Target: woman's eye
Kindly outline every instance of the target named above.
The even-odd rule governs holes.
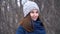
[[[35,12],[38,13],[38,12],[39,11]]]
[[[30,13],[35,13],[33,11]]]

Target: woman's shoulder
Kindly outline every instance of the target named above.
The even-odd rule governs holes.
[[[16,34],[24,34],[25,30],[24,29],[21,25],[19,25],[16,31]]]
[[[20,30],[24,30],[23,26],[19,25],[17,29]]]

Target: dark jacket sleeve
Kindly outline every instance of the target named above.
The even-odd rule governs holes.
[[[16,34],[25,34],[24,31],[23,27],[21,26],[19,26],[16,31]]]

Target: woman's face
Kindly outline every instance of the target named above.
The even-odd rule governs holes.
[[[32,20],[36,21],[39,15],[38,11],[39,10],[35,9],[30,12],[30,17],[31,15]]]

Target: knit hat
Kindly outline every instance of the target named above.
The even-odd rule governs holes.
[[[37,9],[39,12],[39,7],[38,6],[35,2],[27,0],[22,0],[23,9],[24,17],[26,17],[29,12],[34,9]]]

